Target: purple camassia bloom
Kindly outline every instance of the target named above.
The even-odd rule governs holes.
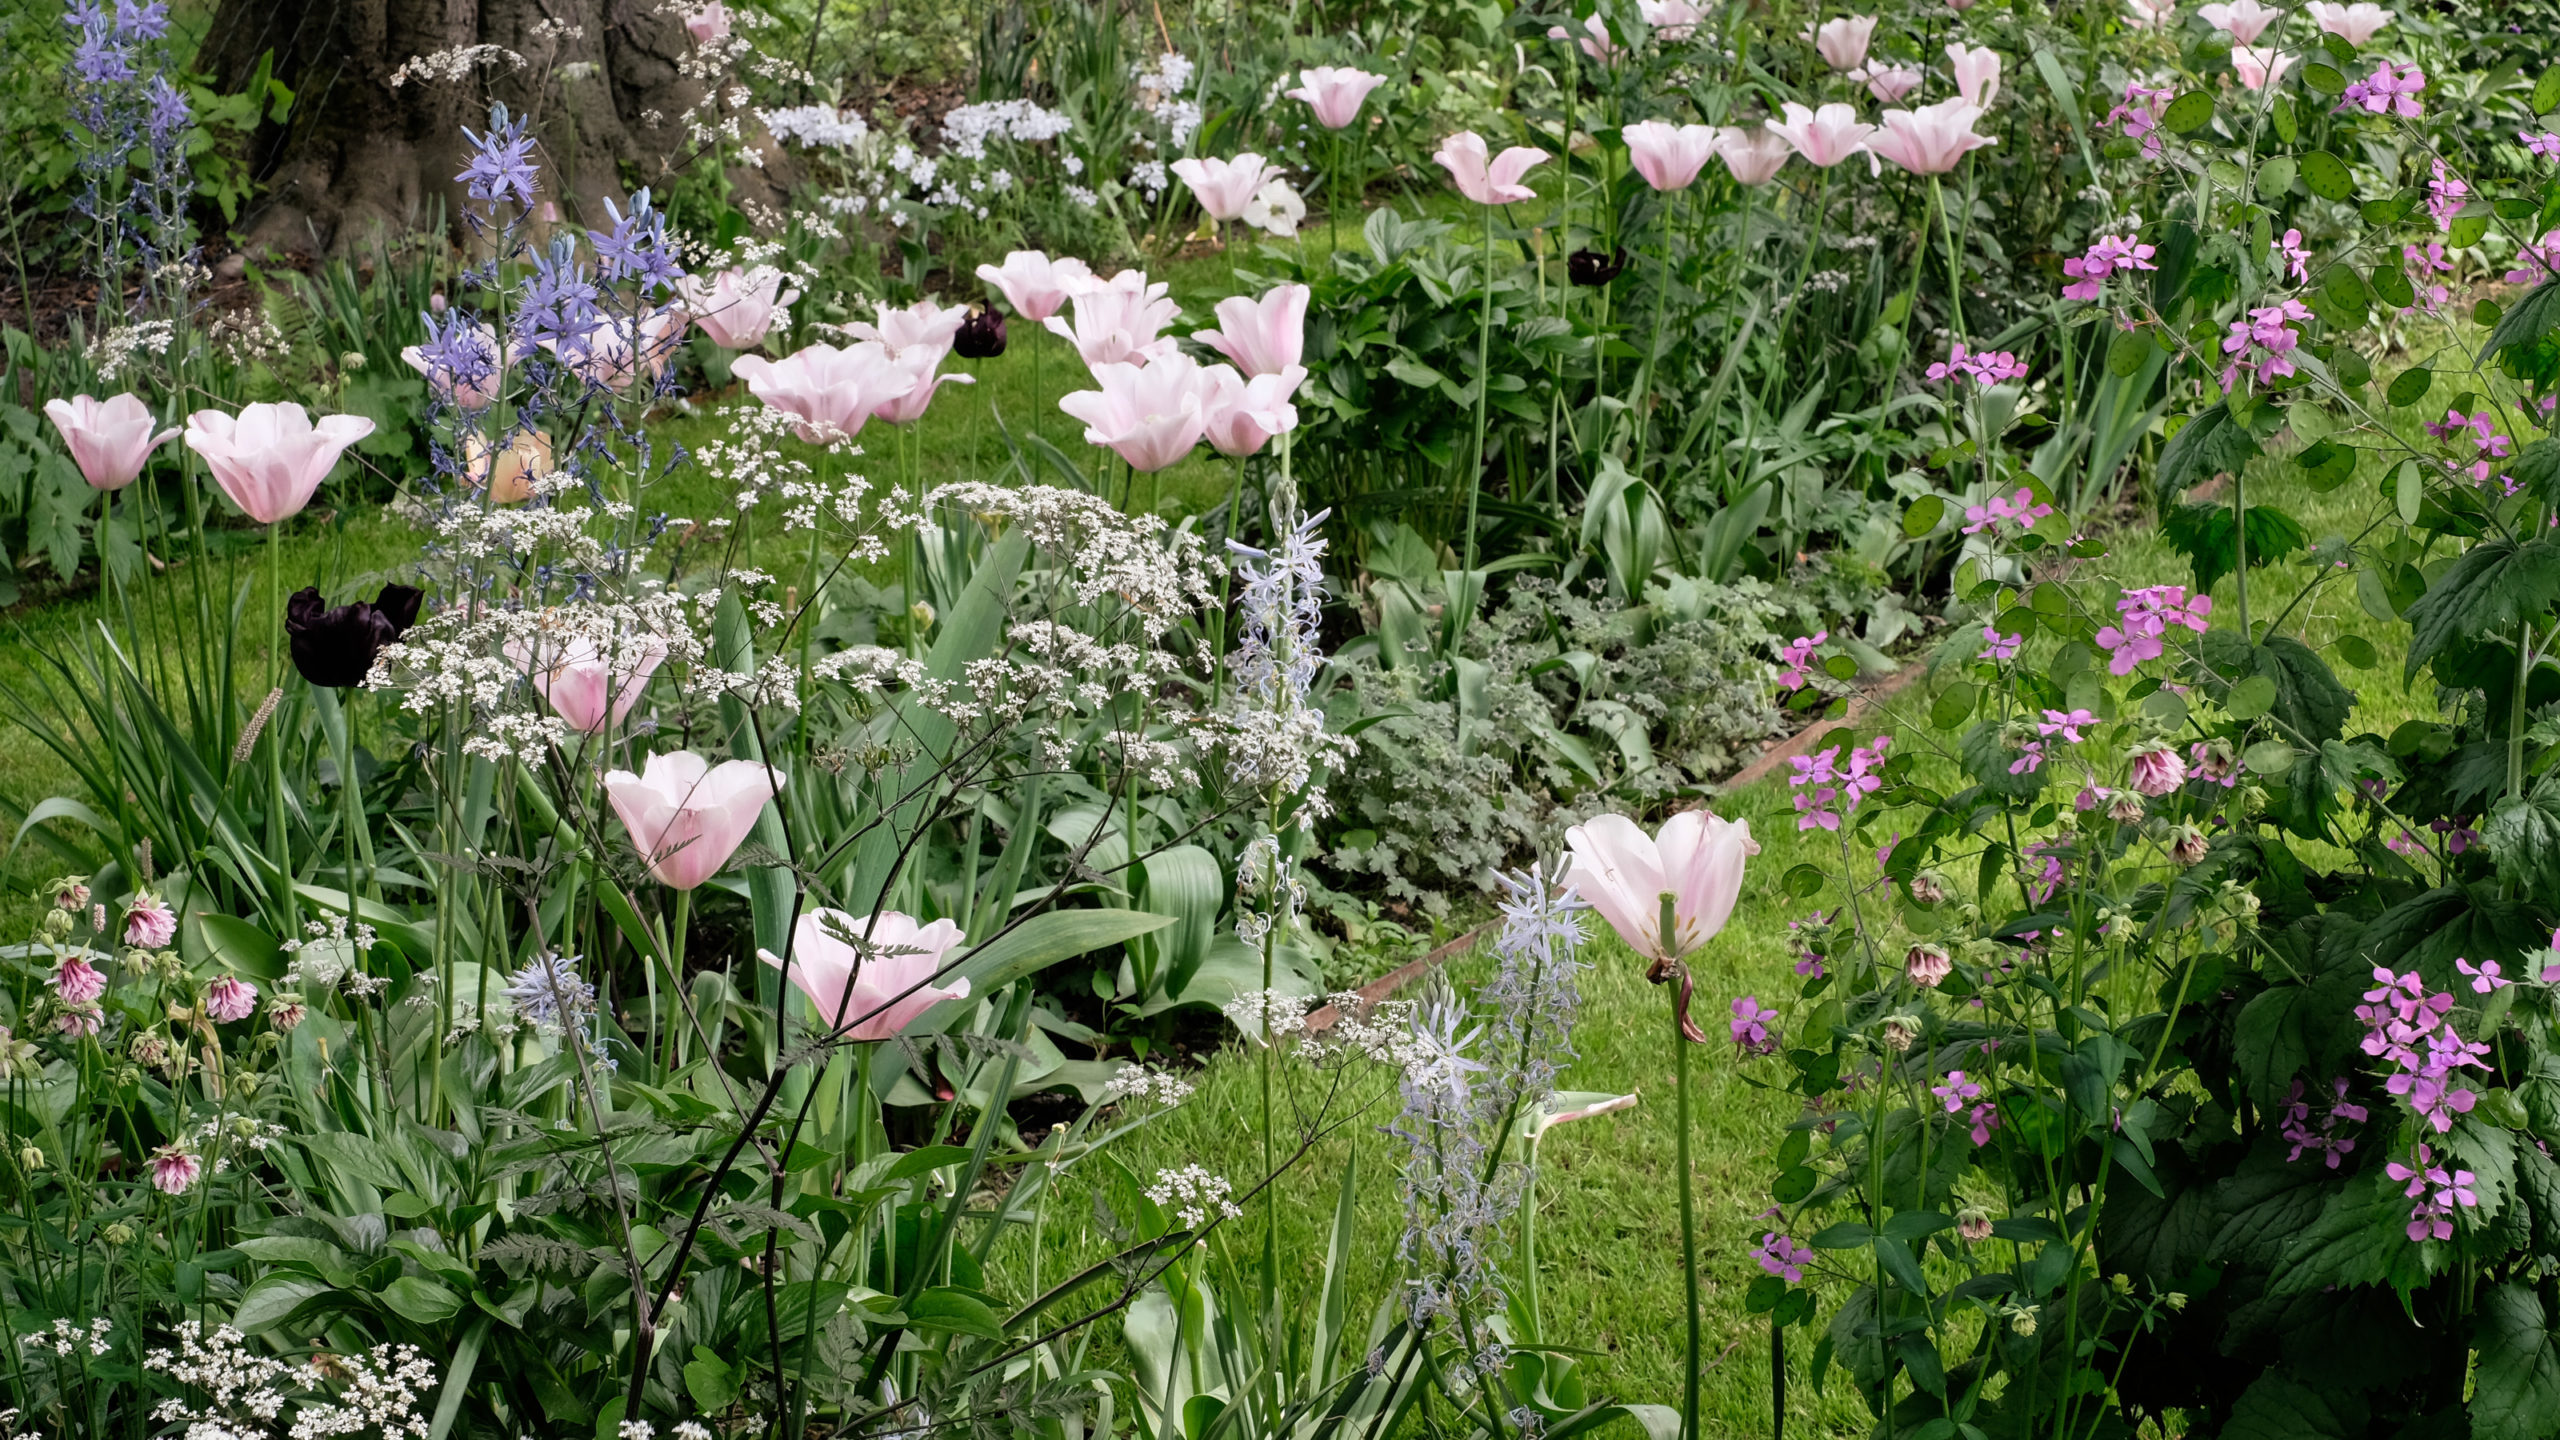
[[[667,236],[665,216],[652,207],[650,193],[645,187],[634,197],[631,211],[626,217],[608,199],[605,204],[615,224],[610,232],[590,231],[588,235],[599,260],[602,278],[607,281],[635,280],[645,290],[672,285],[685,273]]]
[[[472,199],[493,203],[501,199],[511,199],[521,208],[531,208],[539,178],[531,156],[534,143],[525,117],[510,117],[503,105],[492,105],[488,132],[476,135],[466,127],[462,132],[472,146],[472,156],[457,177]]]

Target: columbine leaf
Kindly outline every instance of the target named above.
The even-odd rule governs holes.
[[[2471,1411],[2473,1440],[2539,1440],[2560,1431],[2560,1344],[2550,1330],[2540,1298],[2530,1286],[2511,1284],[2497,1286],[2479,1301],[2474,1339],[2478,1354]]]
[[[2529,617],[2540,619],[2560,595],[2560,546],[2539,537],[2520,546],[2505,540],[2483,542],[2461,556],[2406,613],[2412,629],[2404,677],[2411,679],[2444,648],[2460,638],[2504,630]]]

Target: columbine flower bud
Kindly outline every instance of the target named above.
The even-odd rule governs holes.
[[[57,941],[67,938],[77,923],[70,912],[53,908],[45,913],[41,922],[41,928],[48,937]]]
[[[1896,1014],[1885,1018],[1880,1028],[1882,1042],[1888,1051],[1898,1054],[1907,1052],[1917,1040],[1921,1030],[1921,1022],[1918,1016],[1907,1014]]]
[[[1913,876],[1909,883],[1909,891],[1914,901],[1923,905],[1935,905],[1944,902],[1948,894],[1947,883],[1944,877],[1935,871],[1923,871]]]
[[[2141,796],[2120,790],[2110,798],[2107,808],[2107,815],[2110,820],[2125,824],[2137,823],[2144,817],[2145,809]]]
[[[1992,1236],[1993,1218],[1987,1211],[1977,1207],[1966,1207],[1959,1212],[1957,1219],[1957,1230],[1961,1238],[1968,1242],[1978,1243]]]
[[[2037,1310],[2033,1307],[2022,1307],[2011,1316],[2013,1332],[2022,1338],[2032,1337],[2037,1331]]]
[[[1922,942],[1914,944],[1905,954],[1905,972],[1915,985],[1925,988],[1935,988],[1944,981],[1951,972],[1952,961],[1948,951],[1935,943]]]
[[[929,601],[919,599],[910,606],[908,613],[911,623],[919,630],[930,628],[935,622],[938,613]]]
[[[101,1236],[110,1246],[119,1247],[130,1245],[136,1239],[136,1232],[133,1227],[123,1222],[111,1222],[101,1230]]]
[[[347,351],[339,357],[340,370],[352,373],[366,369],[367,358],[362,351]]]
[[[2206,836],[2193,824],[2181,823],[2171,828],[2168,834],[2167,847],[2172,859],[2181,866],[2193,866],[2205,858],[2208,848]]]
[[[23,1148],[19,1153],[19,1162],[22,1169],[29,1172],[41,1170],[45,1164],[45,1155],[41,1148],[31,1144]]]

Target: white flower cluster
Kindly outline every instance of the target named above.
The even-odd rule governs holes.
[[[162,1372],[178,1385],[204,1393],[208,1402],[201,1408],[178,1396],[162,1400],[153,1410],[154,1418],[165,1423],[184,1423],[184,1440],[270,1440],[267,1425],[281,1415],[292,1373],[287,1365],[250,1348],[243,1333],[226,1324],[205,1337],[200,1322],[189,1319],[176,1326],[177,1350],[155,1349],[144,1358],[144,1369]]]
[[[1185,149],[1203,121],[1203,112],[1197,101],[1186,96],[1195,72],[1194,64],[1181,52],[1167,51],[1151,66],[1143,64],[1133,65],[1132,76],[1139,106],[1163,128],[1165,137],[1161,147],[1153,138],[1140,136],[1140,143],[1176,155]]]
[[[1315,1003],[1312,996],[1290,994],[1276,989],[1241,992],[1220,1009],[1243,1038],[1258,1044],[1268,1035],[1272,1041],[1305,1031],[1309,1014]]]
[[[857,114],[849,110],[841,111],[830,105],[811,104],[802,106],[758,111],[758,117],[778,140],[804,147],[853,149],[871,134],[870,126]]]
[[[1414,1039],[1414,1001],[1388,999],[1372,1004],[1356,992],[1342,992],[1327,997],[1326,1004],[1335,1011],[1335,1022],[1321,1033],[1311,1035],[1302,1047],[1308,1058],[1318,1060],[1340,1056],[1365,1058],[1402,1071],[1418,1061],[1421,1053]]]
[[[1133,1063],[1124,1065],[1101,1089],[1102,1103],[1131,1102],[1172,1107],[1188,1097],[1194,1092],[1194,1085],[1168,1071]]]
[[[393,72],[387,84],[396,90],[413,80],[428,83],[455,83],[467,78],[478,68],[504,61],[514,70],[522,70],[528,62],[522,54],[495,44],[471,44],[452,47],[421,56],[412,56]]]
[[[437,1368],[410,1345],[377,1345],[366,1353],[327,1357],[326,1366],[318,1357],[301,1368],[300,1374],[311,1390],[321,1390],[321,1381],[334,1371],[337,1382],[335,1400],[298,1406],[290,1440],[320,1440],[363,1433],[377,1433],[386,1440],[403,1435],[425,1440],[431,1429],[419,1406],[437,1391]]]
[[[84,1351],[92,1358],[104,1357],[111,1352],[113,1321],[102,1317],[92,1321],[84,1329],[67,1319],[57,1318],[52,1321],[50,1333],[36,1332],[21,1336],[24,1347],[39,1353],[49,1350],[59,1358],[70,1358]]]
[[[1240,1218],[1242,1212],[1232,1201],[1232,1185],[1228,1180],[1194,1164],[1177,1169],[1158,1169],[1155,1183],[1145,1191],[1147,1198],[1159,1206],[1170,1208],[1185,1228],[1196,1230],[1206,1225],[1213,1211],[1223,1219]]]
[[[1021,525],[1033,544],[1064,565],[1064,575],[1079,605],[1093,605],[1107,597],[1115,597],[1149,642],[1159,640],[1184,618],[1211,603],[1216,572],[1199,537],[1188,530],[1174,531],[1158,514],[1124,515],[1102,497],[1082,491],[1048,486],[1005,487],[974,481],[941,486],[925,495],[926,511],[954,505],[1000,523]],[[894,523],[912,523],[917,517],[903,515],[884,501],[884,517]]]
[[[165,319],[115,327],[89,345],[84,358],[96,369],[101,382],[116,380],[141,357],[166,354],[174,338],[174,323]]]
[[[986,159],[989,142],[1000,141],[1034,144],[1052,140],[1073,130],[1073,121],[1063,113],[1047,109],[1023,98],[959,106],[945,116],[940,130],[948,154],[973,161]]]

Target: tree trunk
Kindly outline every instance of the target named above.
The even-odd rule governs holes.
[[[483,128],[490,100],[532,117],[542,143],[543,191],[571,224],[606,224],[602,203],[646,184],[664,189],[688,153],[681,118],[703,89],[679,70],[692,45],[679,7],[659,0],[223,0],[197,62],[227,92],[245,86],[265,54],[296,97],[288,119],[257,134],[253,164],[264,189],[239,226],[242,253],[344,254],[382,237],[427,227],[440,212],[450,228],[460,215],[464,127]],[[471,46],[491,46],[459,75],[400,75],[410,61]],[[771,188],[753,169],[745,169],[749,193]]]

